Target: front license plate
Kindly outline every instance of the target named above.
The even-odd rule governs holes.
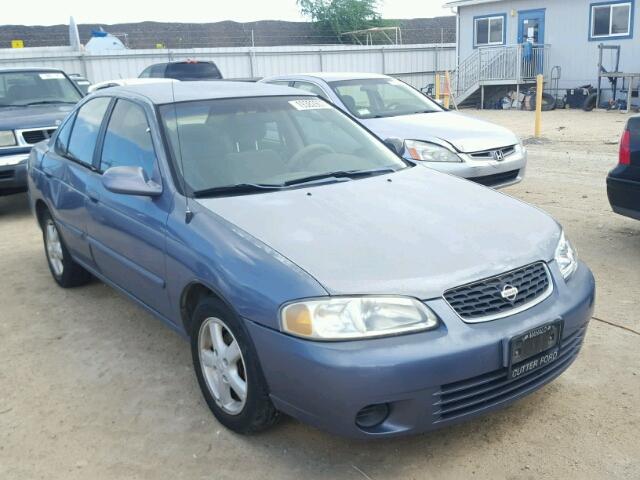
[[[515,379],[521,377],[549,364],[556,360],[559,354],[559,345],[562,329],[562,322],[556,321],[535,328],[525,333],[512,338],[510,344],[509,379]]]

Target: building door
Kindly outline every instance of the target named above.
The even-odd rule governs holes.
[[[519,12],[518,33],[518,43],[521,44],[528,42],[537,45],[544,45],[545,17],[545,10],[529,10]]]
[[[522,76],[526,79],[531,79],[544,72],[544,44],[545,22],[545,9],[539,10],[519,11],[518,28],[518,43],[523,45]]]

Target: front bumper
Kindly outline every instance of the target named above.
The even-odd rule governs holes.
[[[494,188],[501,188],[518,183],[523,179],[525,174],[527,161],[527,150],[523,148],[511,154],[500,161],[494,160],[480,160],[474,159],[465,154],[458,154],[463,161],[458,163],[454,162],[418,162],[420,165],[470,180]]]
[[[29,152],[16,154],[0,156],[0,196],[23,192],[27,191],[27,161],[29,157]]]
[[[427,303],[442,319],[442,325],[435,330],[416,334],[354,342],[313,342],[291,337],[247,320],[247,325],[256,348],[276,408],[302,421],[341,435],[359,438],[369,438],[417,433],[456,423],[502,407],[536,390],[562,373],[576,358],[594,307],[595,283],[590,270],[582,263],[569,282],[564,282],[555,264],[550,264],[555,284],[554,293],[546,300],[526,311],[499,320],[475,324],[464,323],[442,298]],[[511,381],[507,379],[507,347],[509,339],[530,329],[557,319],[565,321],[560,356],[556,361],[524,377]],[[356,413],[366,406],[388,402],[391,412],[383,423],[370,429],[360,429],[355,422]]]

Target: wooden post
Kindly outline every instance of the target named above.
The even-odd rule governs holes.
[[[536,90],[536,100],[535,123],[535,137],[540,137],[541,135],[542,106],[542,97],[544,85],[543,78],[543,74],[538,74],[536,78],[537,85]]]
[[[438,101],[440,100],[440,73],[438,72],[436,72],[435,77],[435,100]]]

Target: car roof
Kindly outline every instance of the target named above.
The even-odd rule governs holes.
[[[184,82],[151,83],[110,88],[100,91],[111,96],[126,96],[130,94],[143,96],[153,103],[158,105],[162,104],[200,100],[269,96],[313,96],[313,94],[293,88],[271,85],[263,83],[220,81],[191,81]]]
[[[0,73],[24,72],[57,72],[64,73],[63,70],[58,69],[54,68],[34,67],[0,67]]]
[[[165,62],[159,62],[148,66],[147,68],[150,67],[164,65],[166,66],[176,64],[214,64],[215,66],[215,62],[210,60],[185,59],[184,60],[180,60]]]
[[[266,80],[278,80],[300,78],[313,78],[320,79],[326,82],[349,80],[372,79],[376,79],[383,78],[387,79],[391,77],[386,75],[374,73],[358,72],[312,72],[308,73],[283,75],[279,75],[267,78]]]

